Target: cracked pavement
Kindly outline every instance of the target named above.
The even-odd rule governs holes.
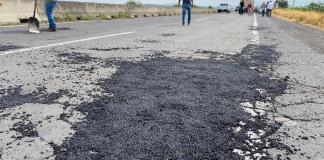
[[[192,25],[183,27],[180,23],[180,17],[159,17],[84,23],[79,22],[59,24],[60,30],[56,33],[43,32],[37,35],[27,33],[25,27],[0,28],[0,159],[6,160],[17,159],[189,159],[302,159],[320,160],[324,158],[324,132],[323,128],[324,114],[324,72],[324,54],[323,46],[324,32],[274,19],[258,17],[258,27],[252,17],[241,17],[235,14],[210,14],[208,15],[194,15]],[[257,37],[260,44],[255,43]]]

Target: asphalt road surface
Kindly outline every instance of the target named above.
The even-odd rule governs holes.
[[[251,17],[234,14],[211,14],[207,15],[194,15],[192,26],[180,26],[180,17],[159,17],[101,22],[80,22],[59,24],[59,30],[55,33],[43,32],[37,35],[28,33],[25,26],[0,27],[0,160],[20,159],[66,159],[70,160],[97,159],[217,159],[222,160],[257,159],[307,159],[320,160],[324,159],[324,32],[296,24],[289,23],[273,18]]]

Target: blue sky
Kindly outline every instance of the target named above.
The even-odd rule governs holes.
[[[237,6],[240,0],[194,0],[194,2],[196,5],[203,6],[216,6],[220,3],[228,3],[232,5],[233,6]],[[139,0],[141,3],[146,4],[152,4],[171,5],[176,4],[178,0]],[[122,4],[123,4],[128,1],[126,0],[64,0],[67,1],[71,1],[90,2],[107,3]],[[295,0],[295,5],[298,6],[304,6],[310,3],[311,2],[320,2],[324,3],[324,0]],[[255,0],[255,1],[257,4],[262,3],[260,2],[264,0]],[[288,1],[291,6],[294,0],[288,0]]]

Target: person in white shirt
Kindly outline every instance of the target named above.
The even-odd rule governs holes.
[[[271,0],[267,3],[267,8],[266,6],[267,10],[267,16],[270,17],[271,17],[273,8],[274,8],[274,2]]]

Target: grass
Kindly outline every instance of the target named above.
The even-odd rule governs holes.
[[[273,12],[273,14],[277,17],[289,20],[290,21],[296,22],[301,24],[314,26],[319,28],[324,29],[324,12],[314,11],[309,10],[293,9],[275,9]]]
[[[120,19],[131,18],[133,17],[129,16],[131,15],[125,12],[119,12],[118,14],[112,15],[112,18],[115,19]]]
[[[78,20],[85,21],[91,21],[95,19],[93,16],[85,15],[87,16],[82,16],[78,17]]]
[[[97,16],[98,19],[103,20],[111,20],[112,18],[111,17],[106,15],[107,14],[99,14],[99,16]]]

